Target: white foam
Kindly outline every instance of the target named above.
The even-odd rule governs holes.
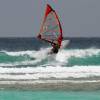
[[[23,65],[23,66],[28,65],[36,65],[37,63],[41,61],[41,59],[38,59],[34,60],[30,60],[32,61],[26,60],[27,61],[16,62],[4,63],[0,63],[0,67],[9,67],[7,66],[12,67]]]
[[[31,60],[29,60],[21,61],[10,62],[6,63],[0,63],[0,66],[12,66],[25,65],[31,65],[29,64],[33,65],[41,61],[47,57],[48,55],[47,56],[49,49],[49,48],[44,49],[42,48],[38,51],[21,51],[15,52],[1,51],[2,52],[3,52],[10,56],[19,56],[30,55],[28,56],[32,57],[29,59]],[[31,58],[34,58],[33,59],[32,61]]]
[[[94,55],[100,55],[100,49],[93,49],[95,48],[86,49],[82,50],[84,49],[73,49],[65,50],[63,49],[59,50],[58,54],[54,55],[48,56],[48,52],[49,52],[51,48],[42,48],[38,51],[26,51],[12,52],[2,51],[11,56],[18,56],[22,55],[21,56],[25,55],[29,55],[31,57],[36,59],[32,60],[28,60],[17,62],[1,63],[0,62],[0,66],[12,66],[23,65],[27,65],[31,64],[32,65],[37,64],[43,60],[46,59],[48,59],[48,62],[45,62],[50,65],[51,64],[55,65],[54,64],[56,65],[54,66],[59,65],[64,65],[68,63],[68,61],[71,57],[75,57],[77,60],[77,58],[81,58],[90,57]]]
[[[12,84],[19,84],[17,85],[23,84],[27,85],[25,84],[29,84],[33,85],[31,84],[44,83],[59,83],[57,84],[61,83],[65,83],[67,82],[70,83],[68,82],[75,83],[89,83],[100,82],[100,80],[90,80],[92,81],[84,80],[33,80],[35,81],[31,80],[27,80],[23,81],[22,80],[18,81],[17,80],[14,80],[10,81],[0,81],[0,84],[7,84],[12,85],[10,84],[14,85]]]
[[[8,51],[10,52],[6,51],[0,51],[6,53],[7,55],[14,56],[21,56],[26,54],[31,55],[34,53],[36,52],[34,51],[15,51],[17,52],[13,51],[15,52]]]
[[[60,50],[60,53],[59,51],[56,57],[56,60],[60,62],[61,62],[65,63],[63,62],[67,63],[69,58],[73,57],[80,58],[91,57],[91,56],[100,54],[100,49],[95,49],[92,48],[88,49],[83,49],[85,50],[81,49],[77,49],[65,50]]]
[[[17,80],[24,79],[22,80],[27,79],[33,79],[48,78],[53,78],[51,77],[58,78],[69,78],[67,77],[79,78],[96,76],[100,76],[100,66],[81,66],[67,67],[55,66],[57,67],[50,66],[46,66],[48,67],[39,67],[33,68],[29,67],[25,68],[4,68],[0,67],[0,79],[13,79]]]

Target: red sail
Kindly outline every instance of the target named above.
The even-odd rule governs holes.
[[[61,47],[62,37],[63,37],[62,34],[62,28],[60,22],[58,18],[58,16],[55,11],[55,10],[52,9],[50,5],[47,4],[47,5],[44,18],[40,31],[39,35],[41,38],[41,39],[46,41],[50,43],[58,43]]]

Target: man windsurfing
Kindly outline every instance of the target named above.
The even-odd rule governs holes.
[[[51,44],[53,48],[51,49],[51,53],[58,53],[60,47],[59,44],[53,44],[55,43]]]
[[[42,40],[51,44],[52,46],[51,53],[50,51],[51,55],[53,53],[58,53],[59,50],[62,42],[63,37],[62,34],[62,30],[60,22],[58,16],[55,11],[55,9],[54,11],[48,3],[46,7],[46,8],[43,22],[41,26],[40,33],[38,34],[38,38]]]
[[[60,49],[60,45],[56,42],[51,42],[45,39],[42,39],[40,33],[37,37],[40,39],[48,42],[51,43],[52,47],[51,52],[50,50],[50,54],[54,54],[53,53],[55,54],[58,53],[59,49]]]

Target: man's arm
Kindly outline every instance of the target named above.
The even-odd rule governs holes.
[[[57,44],[52,41],[45,39],[41,37],[41,34],[40,34],[36,37],[47,42],[51,43],[52,46],[54,44],[55,45]]]

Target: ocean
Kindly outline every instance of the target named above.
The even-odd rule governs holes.
[[[100,100],[100,69],[100,38],[65,38],[63,42],[62,46],[58,53],[59,54],[53,54],[51,55],[47,53],[51,51],[51,45],[35,38],[0,38],[0,100]]]
[[[73,92],[59,91],[19,91],[17,90],[13,91],[15,90],[11,91],[7,90],[5,91],[0,91],[0,100],[100,100],[100,91],[98,92]]]

